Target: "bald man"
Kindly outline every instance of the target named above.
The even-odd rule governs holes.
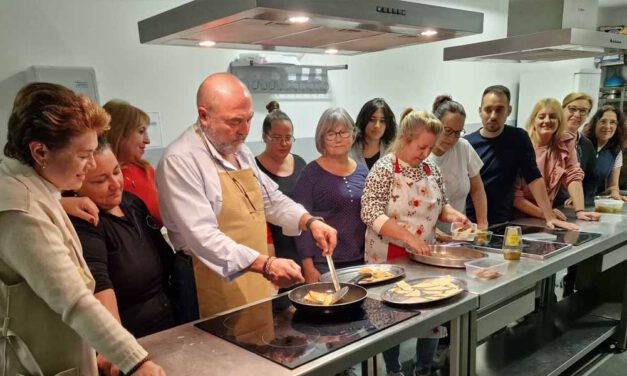
[[[278,287],[287,287],[304,282],[299,265],[289,259],[275,258],[267,253],[266,221],[282,227],[284,235],[297,236],[303,230],[309,231],[325,254],[332,253],[336,243],[336,231],[317,217],[313,217],[301,206],[280,192],[276,183],[258,169],[251,151],[244,145],[253,115],[251,94],[240,80],[226,72],[208,76],[199,87],[197,95],[198,120],[168,147],[156,170],[156,178],[161,213],[171,241],[177,250],[181,250],[192,256],[200,316],[204,317],[271,296],[273,284]]]

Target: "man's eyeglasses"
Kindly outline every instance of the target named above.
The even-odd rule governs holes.
[[[467,132],[463,129],[459,131],[455,131],[450,128],[444,126],[443,131],[446,136],[453,136],[456,138],[460,138],[460,137],[465,135],[466,133]]]
[[[284,137],[276,135],[274,136],[270,136],[268,135],[270,142],[278,144],[282,143],[291,144],[295,142],[295,138],[292,136],[286,136]]]
[[[588,114],[589,113],[589,109],[585,108],[580,108],[572,106],[567,106],[567,109],[570,114],[574,114],[578,113],[580,115],[584,116]]]
[[[334,141],[337,137],[339,134],[340,138],[344,139],[348,138],[352,136],[352,132],[348,130],[343,130],[338,132],[330,131],[325,133],[325,139],[328,141]]]

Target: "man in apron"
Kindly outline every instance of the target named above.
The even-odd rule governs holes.
[[[243,83],[230,74],[220,73],[209,76],[202,82],[197,95],[198,121],[168,147],[156,170],[156,179],[162,216],[174,247],[192,255],[200,316],[205,317],[271,296],[273,287],[287,287],[304,282],[299,265],[288,259],[276,258],[268,254],[266,239],[266,221],[282,227],[285,235],[296,236],[303,230],[309,230],[324,254],[333,252],[336,242],[336,231],[317,217],[310,216],[304,208],[281,193],[276,184],[256,167],[253,154],[244,144],[253,114],[251,94]]]

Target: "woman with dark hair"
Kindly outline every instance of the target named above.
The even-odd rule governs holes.
[[[0,295],[12,299],[0,299],[0,319],[4,319],[4,342],[12,351],[0,351],[0,363],[7,374],[58,375],[98,375],[94,349],[111,362],[103,365],[102,371],[109,373],[112,363],[127,375],[164,375],[162,368],[150,361],[147,353],[94,296],[94,279],[85,262],[81,245],[72,225],[59,202],[61,191],[80,189],[87,171],[95,167],[93,153],[97,146],[97,136],[108,127],[109,117],[105,111],[86,97],[59,85],[43,83],[33,83],[22,88],[17,94],[8,124],[7,142],[4,149],[5,158],[0,161],[0,281]]]
[[[259,169],[277,183],[281,192],[293,199],[294,188],[299,177],[306,164],[302,157],[290,152],[294,141],[294,128],[291,120],[287,114],[280,110],[278,101],[271,101],[266,107],[269,113],[264,119],[262,127],[262,138],[266,146],[265,150],[255,158]],[[300,257],[295,247],[294,237],[284,236],[280,227],[269,224],[269,245],[273,244],[276,257],[292,259],[300,264]]]
[[[597,194],[607,194],[616,199],[621,199],[627,202],[627,197],[620,195],[618,183],[621,168],[623,163],[622,152],[622,146],[625,139],[625,118],[624,114],[611,105],[604,105],[596,111],[589,123],[584,128],[584,135],[589,138],[596,150],[597,159],[595,169],[598,180]]]
[[[441,95],[436,98],[433,104],[433,113],[442,123],[443,128],[438,137],[429,159],[437,164],[444,179],[444,183],[449,204],[459,212],[465,213],[466,203],[469,194],[475,209],[478,227],[484,229],[488,227],[487,212],[487,200],[480,172],[483,162],[469,142],[463,138],[466,113],[463,106],[458,102],[453,100],[451,96]]]
[[[89,197],[100,209],[100,220],[97,227],[75,216],[71,218],[83,247],[85,259],[95,280],[95,296],[134,336],[141,337],[175,326],[173,305],[171,299],[168,279],[174,253],[163,237],[155,220],[142,200],[133,194],[123,190],[124,180],[121,167],[108,144],[102,140],[94,154],[95,168],[88,171],[82,186],[77,192],[82,197]]]
[[[387,152],[385,151],[395,138],[396,134],[397,125],[394,114],[388,104],[381,98],[375,98],[365,103],[362,107],[355,121],[356,129],[356,134],[354,143],[351,152],[351,157],[359,163],[365,164],[370,171],[376,161]]]

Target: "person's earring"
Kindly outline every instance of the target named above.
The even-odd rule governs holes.
[[[40,163],[42,169],[45,169],[46,167],[46,161],[44,158]]]

